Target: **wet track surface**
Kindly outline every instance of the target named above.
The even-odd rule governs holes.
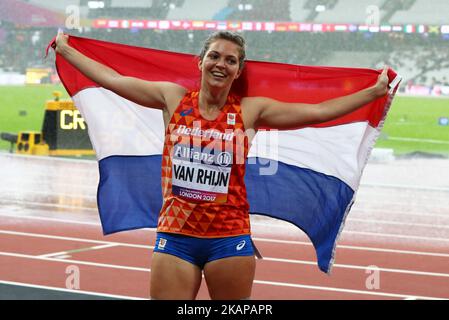
[[[352,299],[449,298],[449,159],[412,159],[368,164],[364,173],[354,206],[348,217],[338,246],[335,264],[331,278],[321,273],[317,267],[313,249],[303,232],[288,223],[252,215],[253,238],[266,259],[259,261],[253,293],[253,299]],[[65,272],[56,277],[53,268],[62,263],[82,265],[86,268],[106,268],[101,277],[95,276],[95,270],[85,270],[82,290],[117,297],[148,298],[147,283],[149,279],[151,246],[154,240],[154,230],[138,230],[102,237],[96,205],[96,194],[98,179],[98,167],[95,161],[57,159],[0,154],[0,299],[5,298],[3,289],[15,284],[19,286],[16,296],[21,296],[22,284],[65,289]],[[366,287],[367,270],[371,264],[381,271],[381,287],[373,290]],[[121,275],[130,273],[125,283],[109,287],[103,283],[117,276],[113,271],[120,268]],[[202,287],[198,298],[208,299],[207,289]],[[30,275],[29,268],[37,270]]]

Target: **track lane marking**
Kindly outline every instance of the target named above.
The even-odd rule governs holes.
[[[114,244],[103,244],[105,245],[100,245],[96,246],[83,248],[65,251],[50,253],[37,256],[40,257],[48,257],[46,258],[53,257],[57,257],[62,258],[59,256],[66,256],[67,258],[71,257],[72,254],[76,253],[102,249],[119,246],[120,245]]]
[[[123,246],[136,248],[140,248],[149,249],[154,248],[154,246],[142,245],[127,243],[116,242],[97,240],[81,238],[71,237],[58,236],[43,234],[34,233],[20,232],[5,230],[0,230],[0,234],[5,234],[21,236],[36,237],[41,238],[61,240],[81,242],[94,243],[105,245]]]
[[[36,260],[40,260],[44,261],[69,263],[73,264],[82,265],[92,266],[105,268],[118,269],[133,271],[146,272],[150,272],[151,270],[147,268],[132,267],[128,266],[109,264],[91,262],[79,260],[65,259],[46,257],[35,256],[31,255],[14,253],[6,252],[0,252],[0,256],[3,256],[27,259]]]
[[[414,275],[423,276],[444,277],[449,278],[449,273],[441,273],[429,272],[419,271],[404,269],[397,269],[377,267],[377,270],[385,272],[393,273],[410,274]],[[278,258],[264,257],[264,260],[276,262],[280,262],[296,264],[311,265],[316,265],[316,262],[306,260],[302,260],[288,259]],[[343,268],[348,269],[367,270],[368,266],[351,265],[345,264],[334,264],[332,268]]]
[[[422,255],[440,257],[449,257],[449,254],[432,252],[413,251],[407,250],[387,249],[374,247],[354,246],[349,245],[338,244],[337,249],[365,250],[367,251],[382,252],[404,254]],[[61,219],[44,217],[26,216],[16,216],[5,214],[0,213],[0,217],[1,216],[9,217],[15,219],[24,219],[37,220],[57,222],[69,224],[74,224],[89,225],[94,226],[101,227],[100,223],[93,222],[89,222],[73,220]],[[264,238],[253,236],[253,240],[259,241],[279,243],[288,244],[294,244],[312,246],[311,242],[307,242],[292,240],[285,240],[270,238]],[[270,227],[281,228],[285,228],[292,229],[297,227],[290,226],[278,225],[274,225]],[[251,222],[252,225],[266,226],[266,224],[256,223],[258,222]],[[146,228],[145,230],[152,232],[156,232],[155,228]],[[99,241],[99,243],[111,243],[109,242],[105,242]],[[120,243],[120,245],[125,245],[124,243]],[[131,244],[125,244],[129,246],[133,244]],[[2,232],[0,229],[0,233]]]
[[[42,234],[27,233],[11,231],[6,231],[0,230],[0,234],[19,235],[24,236],[45,238],[63,240],[85,242],[91,242],[90,240],[78,238],[69,237],[53,236]],[[419,271],[404,269],[392,269],[379,267],[379,270],[386,272],[397,273],[410,274],[422,276],[445,277],[449,277],[449,274]],[[264,260],[288,263],[292,263],[316,266],[316,261],[288,259],[269,257],[264,256]],[[135,245],[122,243],[101,241],[96,240],[91,243],[101,243],[105,245],[132,247],[142,248],[148,250],[154,248],[154,246]],[[343,264],[334,264],[333,268],[359,269],[366,270],[366,266]],[[40,255],[38,256],[31,256],[35,258],[53,259],[44,255]],[[16,253],[0,252],[0,255],[13,255]],[[68,252],[68,251],[60,252],[58,253],[65,256]],[[68,261],[72,261],[70,260],[53,258],[55,260]],[[31,255],[17,254],[19,256],[29,256]],[[114,266],[113,264],[108,266]]]
[[[431,300],[448,300],[445,298],[434,297],[426,296],[418,296],[414,295],[398,294],[382,292],[376,292],[360,290],[346,289],[331,287],[315,286],[309,285],[295,284],[279,282],[269,281],[255,280],[254,283],[261,284],[279,286],[291,287],[307,289],[314,290],[331,291],[343,293],[351,293],[368,295],[381,296],[400,298],[410,298],[412,297],[416,299]]]
[[[440,257],[449,258],[449,254],[442,253],[428,252],[415,251],[405,250],[389,249],[373,247],[356,246],[346,245],[337,245],[337,249],[346,249],[364,251],[369,251],[390,253],[405,254],[416,255],[420,255]],[[295,244],[300,245],[313,246],[312,242],[306,242],[290,240],[271,239],[267,238],[253,237],[253,240],[258,241],[278,243],[287,244]]]
[[[411,295],[403,294],[397,294],[382,292],[376,292],[361,290],[348,289],[331,287],[319,286],[315,286],[291,283],[285,282],[280,282],[259,280],[255,279],[253,283],[268,285],[291,287],[306,289],[327,291],[331,291],[335,292],[356,294],[381,296],[401,298],[407,298],[412,297],[420,299],[445,300],[445,298],[424,296]],[[18,258],[41,260],[53,262],[65,263],[69,263],[94,266],[99,267],[119,269],[146,272],[151,272],[151,269],[137,268],[130,267],[105,264],[93,263],[83,261],[73,260],[60,259],[42,258],[35,256],[20,254],[8,253],[0,252],[0,255],[10,256]]]

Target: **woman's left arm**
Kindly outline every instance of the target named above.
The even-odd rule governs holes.
[[[287,129],[329,121],[356,110],[358,108],[376,99],[384,96],[388,91],[388,86],[389,80],[387,74],[388,68],[385,67],[374,86],[368,88],[349,95],[325,101],[318,104],[287,103],[281,102],[273,99],[260,97],[255,98],[251,98],[251,103],[257,111],[254,121],[255,127],[269,127],[275,129]]]

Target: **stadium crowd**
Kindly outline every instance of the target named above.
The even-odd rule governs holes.
[[[228,8],[232,8],[232,13],[227,16],[227,20],[246,21],[290,21],[290,0],[229,0]],[[251,8],[251,9],[245,11],[244,7]]]
[[[404,73],[405,80],[428,85],[447,84],[447,79],[444,75],[444,70],[448,70],[449,64],[448,38],[434,33],[425,34],[340,32],[331,33],[285,32],[242,32],[248,43],[248,59],[306,65],[361,66],[348,64],[348,59],[340,62],[335,56],[353,53],[367,53],[368,57],[362,66],[372,68],[387,64]],[[0,70],[24,73],[29,67],[52,67],[51,59],[43,60],[44,50],[55,34],[55,28],[18,27],[11,22],[2,21],[0,28]],[[208,35],[208,31],[113,29],[103,29],[83,28],[82,33],[77,30],[65,30],[70,34],[132,45],[155,48],[165,50],[197,54],[202,42]],[[290,21],[290,0],[229,0],[226,5],[234,10],[228,12],[227,20]],[[182,7],[186,0],[174,0],[170,2],[162,0],[154,0],[145,12],[133,8],[119,8],[113,12],[104,11],[99,16],[110,15],[117,17],[132,18],[144,14],[146,19],[166,17],[170,6]],[[384,10],[402,9],[410,7],[413,1],[409,0],[394,0]],[[331,9],[338,0],[306,0],[303,7],[312,8],[319,3],[323,3]],[[371,59],[368,55],[376,51],[379,55]],[[246,4],[250,10],[243,10]]]
[[[417,34],[402,35],[357,33],[307,33],[285,32],[244,32],[248,47],[248,58],[254,60],[268,61],[307,65],[329,65],[326,59],[335,51],[368,53],[374,51],[382,53],[381,58],[364,67],[370,68],[385,64],[398,68],[410,66],[414,72],[404,69],[414,81],[428,84],[442,81],[442,79],[427,78],[426,73],[440,69],[449,68],[449,52],[444,49],[447,45],[447,41],[442,40],[437,36],[424,36]],[[151,48],[196,54],[200,45],[207,35],[207,31],[136,30],[118,29],[113,30],[103,29],[92,29],[81,34],[77,31],[67,31],[72,34],[109,41]],[[44,50],[47,44],[54,36],[54,29],[25,29],[21,30],[11,29],[0,29],[0,40],[3,44],[0,49],[0,66],[3,70],[24,73],[27,68],[41,66],[50,66],[52,62],[43,60]]]

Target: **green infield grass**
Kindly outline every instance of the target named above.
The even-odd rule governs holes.
[[[42,127],[46,101],[55,99],[52,94],[55,91],[59,91],[63,94],[61,98],[68,98],[68,95],[62,85],[31,85],[27,86],[0,86],[0,132],[6,132],[15,133],[27,130],[40,131]],[[9,142],[0,140],[0,149],[9,149]]]
[[[375,147],[393,149],[396,155],[416,152],[420,152],[438,154],[449,156],[449,125],[444,126],[439,124],[439,118],[449,118],[449,99],[439,98],[432,98],[410,97],[398,96],[394,100],[378,141]]]

